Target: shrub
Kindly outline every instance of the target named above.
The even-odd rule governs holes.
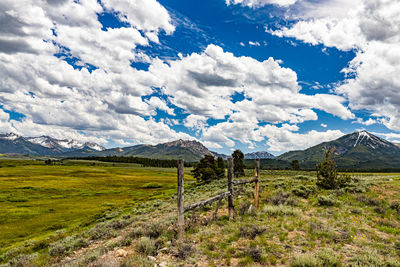
[[[183,244],[178,244],[176,256],[177,257],[181,259],[185,259],[193,252],[193,248],[191,244],[187,243],[181,243]]]
[[[381,259],[375,250],[371,250],[373,251],[365,251],[364,253],[358,254],[351,258],[348,262],[348,266],[351,267],[367,266],[374,267],[399,267],[400,265],[400,264],[397,260],[389,258],[385,260]]]
[[[158,183],[152,182],[153,183],[148,183],[143,185],[142,188],[147,189],[163,188],[162,187],[162,185]]]
[[[136,243],[135,248],[135,250],[138,252],[148,256],[149,255],[153,256],[156,255],[157,250],[156,249],[155,242],[151,239],[148,237],[143,237]]]
[[[295,256],[290,265],[292,267],[317,267],[318,265],[317,259],[312,255],[310,254],[303,254]]]
[[[66,255],[77,249],[88,246],[88,240],[85,239],[81,237],[71,236],[69,237],[65,237],[67,238],[51,243],[49,246],[49,255],[52,256],[57,256]]]
[[[137,266],[144,267],[153,267],[154,265],[154,263],[145,256],[139,255],[133,255],[135,256],[130,256],[126,261],[121,264],[121,267],[139,267]]]
[[[317,254],[318,260],[319,261],[321,266],[328,267],[338,267],[342,266],[342,264],[338,257],[336,256],[335,252],[331,249],[322,249],[324,250],[320,250]]]
[[[291,207],[281,205],[277,206],[272,206],[268,205],[264,207],[263,211],[267,214],[271,216],[283,216],[285,215],[290,216],[294,216],[298,215],[298,210],[295,209]]]
[[[266,231],[266,228],[255,225],[251,225],[253,226],[247,226],[241,227],[239,228],[240,232],[240,236],[242,237],[246,237],[252,239],[253,239],[257,236],[261,235],[262,234]]]
[[[275,205],[281,205],[285,204],[287,199],[289,198],[290,194],[285,192],[278,191],[275,195],[265,199],[264,201],[265,203],[269,203]]]
[[[311,181],[312,179],[313,178],[303,175],[296,175],[294,178],[294,179],[304,181]]]
[[[128,222],[124,220],[117,220],[110,222],[107,226],[107,227],[111,227],[111,228],[116,230],[121,229],[127,226],[128,224]]]
[[[386,208],[382,206],[378,206],[374,208],[374,211],[379,214],[382,215],[384,215],[386,212]]]
[[[96,226],[89,230],[88,234],[92,241],[93,240],[98,240],[104,238],[115,236],[115,232],[113,229],[111,224],[109,225],[104,224],[106,223],[100,223],[102,224],[97,224]]]
[[[390,203],[390,208],[398,212],[399,214],[400,212],[400,201],[395,201]]]
[[[157,238],[164,232],[165,228],[166,227],[162,224],[158,222],[153,222],[155,223],[150,223],[146,225],[144,229],[145,229],[144,235],[153,238]]]
[[[317,189],[314,186],[310,185],[306,186],[302,185],[295,187],[292,189],[292,193],[297,196],[305,198],[308,198],[310,194],[312,194]]]
[[[141,237],[145,235],[145,231],[142,227],[138,226],[139,227],[134,228],[129,234],[130,237],[135,238]]]
[[[31,263],[35,260],[36,260],[38,255],[36,254],[33,254],[29,255],[20,255],[10,260],[9,265],[15,267],[19,267],[34,266],[36,266]]]
[[[364,195],[363,195],[356,197],[356,200],[370,206],[380,206],[382,204],[381,201],[376,199],[370,198]]]
[[[257,247],[249,247],[251,248],[246,248],[243,252],[245,256],[249,256],[254,262],[262,263],[265,262],[265,258],[263,256],[263,251],[261,248]]]
[[[319,205],[324,206],[333,206],[338,202],[330,196],[320,196],[319,195],[318,200]]]

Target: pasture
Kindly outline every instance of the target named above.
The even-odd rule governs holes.
[[[213,215],[217,203],[185,214],[186,228],[185,239],[178,241],[176,233],[176,169],[144,168],[135,165],[102,163],[87,161],[66,162],[62,165],[49,166],[36,162],[4,162],[0,171],[0,259],[2,263],[11,262],[11,266],[19,264],[23,266],[32,263],[39,266],[45,266],[53,264],[67,266],[101,266],[106,263],[128,266],[151,266],[162,263],[166,266],[192,265],[203,266],[382,266],[400,266],[400,174],[390,173],[353,173],[353,182],[344,188],[329,190],[316,187],[316,172],[261,170],[260,206],[258,210],[251,208],[253,185],[238,186],[235,201],[236,214],[234,220],[228,220],[227,204],[225,199],[215,219]],[[208,198],[227,189],[226,178],[206,184],[197,184],[191,179],[188,168],[185,172],[185,205]],[[253,175],[253,170],[246,170],[247,178]]]
[[[150,168],[142,168],[133,164],[111,164],[85,161],[84,162],[74,161],[67,162],[63,165],[45,165],[40,161],[0,160],[0,254],[27,241],[44,239],[58,231],[69,233],[79,232],[83,228],[89,226],[107,214],[117,210],[122,212],[143,202],[154,199],[166,199],[176,192],[176,171],[172,169]]]

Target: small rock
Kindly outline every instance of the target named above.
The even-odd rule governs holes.
[[[165,262],[161,262],[159,265],[159,267],[166,267],[169,265]]]
[[[152,261],[156,261],[156,258],[152,256],[148,256],[148,259]]]
[[[127,256],[127,252],[126,251],[122,249],[118,249],[116,252],[118,257],[126,257]]]
[[[166,247],[159,249],[160,252],[168,250],[168,248]]]

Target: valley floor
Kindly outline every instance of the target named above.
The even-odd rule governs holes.
[[[95,221],[76,231],[69,231],[66,224],[59,229],[49,229],[44,237],[25,240],[13,245],[11,249],[2,249],[2,261],[11,265],[76,266],[230,266],[400,266],[400,174],[354,174],[358,181],[345,188],[337,190],[324,190],[315,186],[315,172],[261,171],[260,207],[257,211],[251,207],[252,195],[252,185],[238,186],[238,194],[235,198],[236,217],[229,222],[226,209],[227,203],[223,202],[216,218],[212,218],[217,203],[203,209],[186,214],[186,235],[183,241],[176,240],[176,169],[147,169],[134,166],[129,174],[121,174],[117,167],[94,167],[104,170],[99,177],[119,177],[121,186],[129,181],[128,176],[134,176],[144,172],[154,172],[148,177],[160,177],[157,181],[144,179],[138,188],[157,186],[147,184],[171,181],[162,187],[166,190],[154,199],[138,201],[124,209],[117,210],[118,203],[106,212],[96,217]],[[204,185],[196,185],[191,181],[185,188],[185,203],[190,204],[226,191],[226,178]],[[0,194],[3,204],[11,206],[17,203],[30,203],[32,194],[25,194],[26,202],[10,202],[3,195],[31,189],[16,189],[16,185],[5,188],[4,181],[10,183],[13,177],[24,177],[21,187],[36,187],[28,182],[30,178],[22,174],[33,173],[26,166],[12,176],[6,168],[0,168]],[[100,179],[95,173],[87,178],[84,188],[94,180]],[[83,173],[90,172],[92,166],[80,167]],[[1,237],[2,244],[11,244],[7,237]],[[4,227],[5,216],[1,215],[0,227]],[[98,204],[94,203],[92,207],[84,209],[90,213]],[[119,194],[127,194],[133,189],[129,188]],[[10,209],[8,217],[16,212]],[[47,178],[42,176],[43,187]],[[105,200],[112,203],[114,197]],[[135,197],[129,194],[129,202]],[[253,176],[249,170],[246,177]],[[74,175],[64,174],[72,179]],[[16,219],[14,225],[22,222]],[[48,188],[55,188],[54,183]],[[64,187],[70,187],[64,182]],[[56,168],[61,166],[47,166]]]

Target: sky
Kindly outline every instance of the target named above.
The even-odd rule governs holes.
[[[400,1],[393,0],[158,0],[1,0],[0,5],[0,132],[12,132],[25,136],[48,135],[57,138],[96,142],[106,147],[127,146],[138,144],[155,144],[181,139],[198,140],[213,151],[227,154],[237,147],[245,152],[266,151],[276,155],[292,150],[303,149],[363,129],[394,142],[400,142]]]

